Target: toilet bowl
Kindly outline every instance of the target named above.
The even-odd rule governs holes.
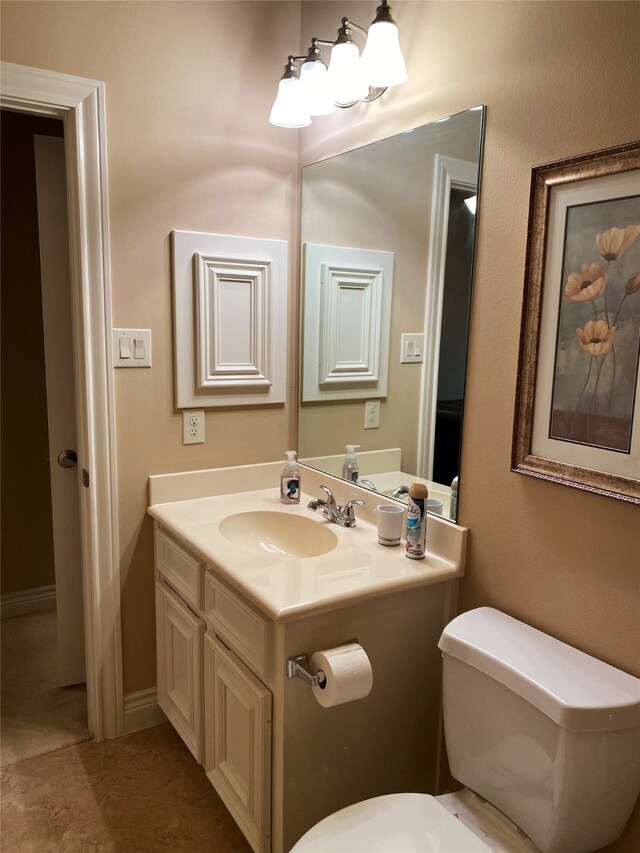
[[[491,806],[466,789],[439,797],[416,793],[386,795],[357,803],[331,815],[317,824],[302,837],[292,849],[290,853],[488,853],[539,853],[539,849],[528,839],[520,834],[515,825]]]
[[[291,853],[462,853],[486,850],[509,853],[590,853],[614,841],[623,831],[640,791],[640,680],[567,645],[492,608],[480,608],[457,617],[445,629],[438,645],[443,652],[443,702],[445,737],[451,774],[466,788],[456,793],[436,797],[415,793],[389,794],[350,805],[317,823],[293,847]]]

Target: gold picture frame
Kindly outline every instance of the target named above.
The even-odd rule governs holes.
[[[534,167],[532,173],[523,303],[511,470],[640,505],[640,142],[636,142]]]

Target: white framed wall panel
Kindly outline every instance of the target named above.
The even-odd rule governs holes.
[[[283,241],[193,232],[172,231],[176,407],[181,408],[284,403],[286,395],[287,244]]]
[[[393,282],[394,253],[306,243],[305,247],[304,284],[303,402],[326,400],[356,399],[386,396],[388,367],[391,305]]]

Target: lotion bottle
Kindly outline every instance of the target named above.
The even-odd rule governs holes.
[[[290,450],[286,452],[287,459],[281,475],[280,484],[280,492],[281,502],[287,504],[298,504],[300,501],[300,472],[297,466],[296,459],[296,451]]]
[[[406,517],[406,548],[405,555],[412,559],[424,559],[426,549],[426,508],[428,493],[426,485],[419,483],[411,483],[408,494],[408,505]]]
[[[359,449],[360,445],[345,445],[346,453],[342,469],[342,478],[352,482],[357,483],[359,474],[359,468],[355,453],[355,449]]]

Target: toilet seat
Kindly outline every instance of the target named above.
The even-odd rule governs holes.
[[[427,853],[439,851],[455,851],[459,853],[486,853],[491,850],[485,843],[432,796],[423,794],[404,793],[381,796],[356,803],[330,815],[310,829],[292,848],[291,853]]]

